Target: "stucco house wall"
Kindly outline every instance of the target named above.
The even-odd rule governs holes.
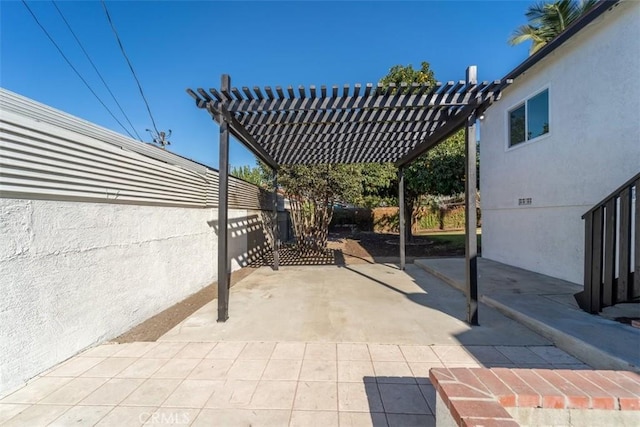
[[[14,94],[0,91],[0,238],[0,397],[20,386],[26,381],[88,347],[115,337],[217,280],[218,211],[217,206],[217,171],[159,149],[127,138]],[[256,186],[231,178],[228,240],[232,271],[256,259],[269,245],[270,238],[267,224],[272,211],[261,210],[260,191]]]
[[[605,13],[516,79],[504,92],[501,99],[486,111],[481,121],[480,166],[480,186],[483,223],[482,256],[490,259],[580,284],[583,278],[584,225],[581,216],[594,205],[640,171],[640,2],[626,1]],[[531,141],[508,148],[508,111],[522,101],[546,87],[549,91],[550,133]],[[520,198],[531,198],[531,205],[519,206]]]

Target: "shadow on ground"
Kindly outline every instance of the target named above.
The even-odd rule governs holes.
[[[369,408],[370,423],[374,427],[427,426],[435,426],[435,416],[436,392],[429,379],[420,377],[374,376],[365,376],[363,381]]]
[[[342,251],[334,249],[318,250],[306,250],[302,251],[294,247],[284,246],[279,251],[279,266],[315,266],[330,265],[345,266],[345,258]],[[268,266],[273,266],[274,256],[273,251],[269,250],[264,252],[261,258],[254,261],[249,265],[253,267]]]

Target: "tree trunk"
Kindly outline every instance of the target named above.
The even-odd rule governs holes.
[[[413,218],[414,200],[406,197],[405,202],[405,232],[406,242],[413,242],[413,237],[412,230]]]

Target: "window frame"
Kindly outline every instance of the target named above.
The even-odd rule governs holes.
[[[519,148],[549,137],[551,135],[553,128],[551,110],[551,92],[550,85],[545,85],[532,93],[512,104],[505,112],[505,127],[506,131],[505,146],[505,151],[508,151]],[[525,109],[525,139],[528,131],[528,101],[544,92],[545,90],[548,91],[548,118],[549,132],[531,139],[526,139],[524,141],[511,145],[511,123],[510,116],[512,112],[523,106]]]

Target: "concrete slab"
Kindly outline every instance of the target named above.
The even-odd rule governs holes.
[[[584,362],[598,369],[622,369],[640,372],[640,330],[599,316],[591,315],[579,309],[573,300],[573,294],[582,290],[580,286],[564,281],[485,259],[478,259],[479,281],[479,293],[483,302],[525,325],[552,341],[556,346],[572,354]],[[464,290],[464,259],[457,258],[416,260],[415,264],[460,290]],[[480,310],[480,323],[483,323],[484,314]]]
[[[390,343],[394,344],[517,345],[547,345],[548,341],[487,306],[482,306],[484,319],[481,327],[473,328],[465,323],[466,301],[461,294],[416,266],[408,265],[405,273],[393,265],[371,264],[359,265],[286,267],[274,272],[268,267],[261,268],[232,288],[230,294],[230,319],[224,323],[216,323],[216,301],[206,305],[162,337],[160,341],[302,341]]]

